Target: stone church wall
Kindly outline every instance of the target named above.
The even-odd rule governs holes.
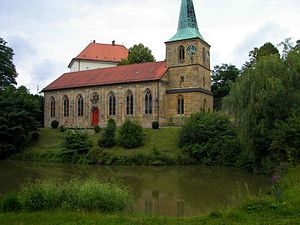
[[[125,84],[106,86],[92,87],[51,91],[45,92],[45,127],[50,127],[53,120],[59,121],[60,125],[67,127],[91,127],[92,119],[92,108],[96,106],[99,110],[99,126],[106,126],[107,122],[110,118],[114,119],[119,126],[128,118],[134,119],[139,121],[143,127],[151,127],[153,121],[159,121],[161,126],[162,125],[166,124],[165,109],[164,104],[166,96],[166,84],[163,82],[159,82],[149,82]],[[150,88],[153,99],[153,113],[149,115],[145,115],[145,90]],[[126,93],[129,89],[132,93],[134,98],[134,111],[133,115],[126,115]],[[109,116],[109,94],[112,90],[116,97],[116,116]],[[82,117],[77,116],[77,102],[79,94],[81,94],[84,100],[84,112]],[[63,101],[64,95],[68,97],[70,104],[70,114],[68,117],[64,117],[63,107]],[[51,117],[51,97],[54,97],[56,104],[55,117]],[[95,91],[99,96],[99,100],[95,105],[90,101]]]

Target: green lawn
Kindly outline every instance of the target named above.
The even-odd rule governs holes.
[[[88,212],[80,210],[74,211],[66,211],[60,210],[29,213],[25,212],[13,213],[0,213],[0,224],[3,225],[101,225],[171,225],[189,225],[198,224],[219,225],[223,224],[234,225],[241,225],[239,224],[252,225],[256,224],[263,225],[285,225],[300,224],[300,166],[287,173],[278,185],[278,189],[282,194],[276,197],[272,195],[256,197],[247,197],[241,207],[225,211],[219,211],[213,212],[206,216],[202,216],[187,218],[175,218],[155,216],[149,216],[138,214],[129,214],[124,212],[116,214],[105,214],[98,212]]]
[[[113,164],[118,163],[118,165],[127,164],[131,158],[147,158],[147,164],[151,163],[148,161],[160,161],[156,159],[159,159],[163,157],[169,161],[174,162],[182,155],[182,152],[178,146],[178,138],[180,127],[167,127],[155,130],[153,129],[144,129],[145,139],[144,145],[134,149],[127,149],[117,145],[111,149],[107,150],[100,148],[97,143],[103,132],[103,129],[100,133],[96,134],[91,130],[90,138],[92,143],[91,153],[93,161],[101,161],[105,160],[105,164]],[[43,161],[58,162],[61,160],[59,156],[64,150],[63,145],[63,133],[58,129],[44,128],[40,130],[40,139],[29,144],[25,151],[12,157],[12,159]],[[116,131],[116,140],[118,144],[118,136]],[[106,153],[105,157],[102,155],[104,150]],[[153,156],[153,154],[159,155],[160,157]]]

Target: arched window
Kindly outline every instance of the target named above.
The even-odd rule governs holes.
[[[68,97],[66,96],[64,96],[63,101],[64,116],[65,117],[69,117],[69,106],[70,106]]]
[[[152,100],[152,94],[150,90],[148,89],[146,89],[145,94],[145,114],[152,114],[152,107],[153,109],[152,105],[153,107]]]
[[[133,95],[131,91],[129,91],[131,90],[127,91],[126,98],[126,114],[129,115],[133,115],[133,105],[134,107],[133,99]]]
[[[184,46],[180,45],[182,46],[179,46],[179,60],[181,60],[181,61],[185,59],[185,51]]]
[[[177,99],[178,103],[178,107],[177,111],[179,111],[176,113],[180,114],[184,114],[184,99],[182,95],[179,95]]]
[[[114,93],[112,92],[110,92],[109,95],[109,114],[110,116],[115,115],[116,115],[116,98]]]
[[[77,113],[78,117],[82,117],[83,116],[84,106],[84,101],[82,95],[80,95],[78,96],[77,105]]]
[[[55,117],[55,101],[54,97],[51,97],[50,104],[50,113],[51,117]]]

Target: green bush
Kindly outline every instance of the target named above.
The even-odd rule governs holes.
[[[60,128],[60,132],[65,132],[66,130],[66,128],[62,125],[58,128]]]
[[[16,194],[10,194],[2,200],[2,211],[13,211],[21,209],[21,208],[27,211],[34,211],[54,209],[58,208],[71,209],[99,210],[103,212],[114,212],[124,210],[128,205],[132,197],[128,190],[124,187],[120,187],[114,184],[101,183],[95,176],[85,180],[73,179],[67,182],[63,182],[55,179],[47,179],[32,181],[28,181],[22,185],[19,199]]]
[[[120,145],[126,148],[135,148],[139,146],[143,145],[144,141],[144,135],[143,130],[140,124],[136,121],[132,121],[128,119],[127,119],[123,125],[121,127],[119,133]]]
[[[66,191],[65,201],[63,202],[63,206],[69,208],[78,209],[99,210],[103,212],[109,212],[120,211],[126,208],[131,198],[131,196],[127,190],[123,188],[121,188],[114,184],[104,184],[100,182],[94,177],[83,181],[76,179],[73,180],[66,185],[67,193]]]
[[[157,121],[153,121],[155,122],[152,122],[152,129],[159,129],[159,123]]]
[[[34,142],[35,141],[39,140],[40,135],[39,132],[36,131],[31,134],[31,138]]]
[[[287,162],[293,164],[300,161],[300,151],[299,153],[300,145],[300,117],[292,117],[285,121],[278,121],[275,123],[275,127],[272,131],[271,136],[272,141],[269,150],[273,153],[272,157],[274,162]]]
[[[109,119],[108,122],[107,126],[109,126],[115,133],[116,129],[116,123],[113,119]]]
[[[206,113],[205,112],[201,112],[193,115],[188,119],[186,123],[182,128],[180,132],[179,139],[180,145],[188,155],[199,163],[212,166],[213,165],[232,166],[236,165],[241,153],[239,142],[237,138],[233,128],[228,118],[225,116],[215,113],[210,112]]]
[[[101,130],[100,126],[94,126],[94,128],[93,128],[95,133],[99,133]]]
[[[54,129],[58,128],[59,124],[60,123],[56,120],[53,120],[51,123],[51,127]]]
[[[68,130],[65,132],[64,139],[64,145],[63,145],[66,149],[71,150],[77,151],[79,153],[87,153],[91,146],[91,142],[89,139],[89,135],[87,130],[84,130],[76,129],[74,130]]]
[[[113,147],[115,144],[115,135],[116,125],[114,121],[112,120],[111,119],[108,123],[106,128],[105,128],[103,136],[99,139],[98,144],[100,147],[109,148]]]
[[[20,198],[24,209],[28,211],[35,211],[45,209],[52,209],[60,207],[61,202],[63,197],[63,191],[59,184],[57,180],[51,179],[46,179],[44,180],[36,180],[35,182],[29,181],[22,185],[20,194]]]
[[[7,194],[1,199],[0,206],[1,211],[6,212],[17,211],[21,210],[22,206],[18,196],[16,193],[12,192]]]

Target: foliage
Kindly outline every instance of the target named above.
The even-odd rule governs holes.
[[[59,124],[60,123],[56,120],[53,120],[51,123],[51,127],[54,129],[58,128]]]
[[[34,142],[35,141],[39,140],[40,135],[39,132],[36,131],[31,134],[31,138]]]
[[[250,59],[244,64],[242,68],[242,72],[254,66],[255,66],[256,62],[257,62],[261,59],[267,56],[275,55],[276,56],[279,58],[279,52],[278,50],[272,43],[268,42],[259,48],[255,47],[252,51],[249,52],[249,55]]]
[[[53,179],[46,179],[44,180],[36,180],[35,182],[29,181],[28,181],[22,185],[20,195],[21,202],[22,204],[22,208],[27,211],[36,211],[38,210],[58,208],[60,205],[62,201],[63,197],[63,190],[58,183],[58,182]]]
[[[159,129],[159,123],[157,121],[153,121],[155,122],[152,122],[152,129]]]
[[[99,133],[101,130],[100,126],[94,126],[94,128],[93,128],[95,133]]]
[[[14,195],[10,199],[16,199],[18,200],[10,200],[10,207],[5,211],[11,211],[17,209],[23,209],[27,211],[32,211],[47,210],[59,208],[70,209],[75,209],[98,210],[104,212],[113,212],[120,211],[126,208],[131,200],[131,196],[125,187],[120,187],[115,184],[102,183],[95,177],[91,177],[85,180],[73,179],[69,181],[62,182],[64,181],[49,178],[40,180],[31,181],[29,180],[21,186],[21,190],[18,198]],[[8,201],[4,199],[4,201]]]
[[[66,128],[62,125],[59,127],[60,131],[61,132],[65,132],[66,130]],[[52,124],[51,123],[51,125],[52,125]]]
[[[286,38],[286,39],[278,44],[279,45],[277,46],[282,48],[282,58],[285,59],[287,58],[288,54],[293,48],[293,43],[291,42],[291,38]]]
[[[209,113],[201,112],[192,115],[187,121],[185,125],[181,129],[179,137],[179,144],[190,157],[200,163],[207,165],[211,165],[234,166],[236,163],[240,154],[240,147],[234,130],[229,120],[226,116],[217,113],[207,112]]]
[[[7,42],[2,38],[0,36],[0,90],[1,90],[8,86],[14,85],[18,84],[16,82],[17,73],[15,67],[13,63],[13,58],[14,52],[13,54],[13,49],[7,46]]]
[[[99,139],[98,144],[101,147],[108,148],[112,148],[115,144],[115,136],[116,124],[114,120],[110,119],[104,131],[104,132],[103,136]]]
[[[7,212],[18,211],[22,208],[20,200],[17,194],[13,192],[11,192],[2,197],[2,198],[0,202],[0,211]]]
[[[272,152],[272,157],[274,161],[281,162],[288,162],[289,164],[293,164],[300,161],[300,150],[299,152],[300,146],[300,117],[291,117],[285,121],[277,121],[274,128],[271,133],[271,139],[272,141],[270,145],[269,151]]]
[[[30,138],[30,133],[36,130],[39,126],[36,116],[40,114],[40,109],[39,105],[40,103],[35,96],[30,94],[28,90],[23,86],[17,88],[10,86],[0,90],[0,158],[4,158],[9,156],[14,153],[22,151]]]
[[[155,62],[155,59],[153,55],[152,56],[152,51],[147,47],[140,43],[141,44],[136,44],[128,50],[128,59],[124,59],[117,65],[124,65],[141,63],[150,62]]]
[[[135,148],[139,146],[143,145],[144,141],[144,135],[143,130],[140,124],[136,121],[132,121],[128,119],[127,119],[123,125],[121,127],[119,133],[120,145],[126,148]]]
[[[63,145],[66,149],[75,151],[79,153],[87,153],[91,146],[91,143],[89,139],[89,135],[87,130],[73,129],[75,130],[67,130],[64,134],[64,145]]]
[[[224,110],[233,118],[239,129],[239,133],[243,149],[244,159],[240,163],[245,165],[249,168],[260,170],[267,165],[274,168],[274,163],[277,164],[279,160],[284,160],[281,156],[274,156],[274,149],[270,148],[274,138],[273,131],[275,127],[276,121],[285,121],[294,114],[299,114],[300,97],[300,84],[299,80],[300,72],[300,54],[296,47],[295,49],[289,52],[286,59],[281,59],[275,54],[263,57],[256,62],[254,67],[245,71],[232,86],[230,93],[224,100]]]
[[[108,121],[108,125],[106,126],[109,126],[112,130],[114,133],[116,130],[116,126],[117,128],[116,123],[113,119],[109,119]]]
[[[215,66],[212,73],[212,85],[211,89],[214,95],[214,110],[220,110],[221,108],[221,99],[229,94],[231,84],[236,80],[240,73],[239,69],[235,66],[233,65],[223,64],[220,66]]]

